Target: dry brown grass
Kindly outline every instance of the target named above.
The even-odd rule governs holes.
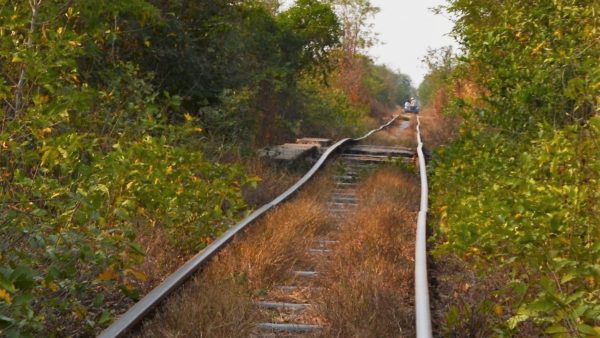
[[[414,233],[419,194],[414,178],[402,173],[397,168],[386,168],[369,177],[360,191],[361,206],[352,219],[344,226],[339,235],[339,242],[334,246],[331,261],[321,267],[324,275],[319,279],[325,290],[316,302],[316,311],[326,321],[327,329],[321,334],[326,337],[414,337],[413,290]]]
[[[249,206],[254,207],[259,207],[269,202],[282,193],[299,179],[303,175],[305,171],[294,171],[280,165],[275,164],[266,159],[259,158],[245,160],[243,165],[249,175],[258,177],[260,180],[255,188],[246,187],[243,192],[245,199]]]
[[[147,278],[143,283],[141,290],[144,294],[161,283],[168,274],[174,271],[185,262],[189,255],[189,252],[185,252],[170,241],[165,229],[158,227],[143,229],[139,235],[137,240],[141,247],[144,248],[144,261],[136,268],[143,272]]]
[[[199,275],[186,285],[184,289],[168,299],[165,304],[156,315],[145,323],[135,337],[241,337],[250,335],[261,316],[256,307],[252,305],[253,300],[275,285],[281,283],[290,277],[291,266],[306,259],[306,252],[318,234],[325,231],[331,222],[323,206],[321,189],[328,189],[330,183],[325,179],[319,179],[308,187],[293,200],[278,207],[236,239],[228,248],[216,256]]]
[[[399,208],[404,208],[414,212],[418,212],[420,201],[420,183],[418,177],[412,175],[392,166],[388,166],[380,169],[374,174],[368,177],[364,184],[360,187],[361,205],[368,209],[380,205],[388,203],[393,203]]]
[[[396,122],[394,126],[385,129],[369,137],[367,142],[370,144],[374,144],[388,146],[393,146],[416,147],[416,138],[415,131],[416,119],[413,114],[402,114],[399,122]],[[400,124],[405,122],[408,118],[410,125],[404,129],[399,128]]]
[[[501,291],[509,281],[511,273],[507,268],[500,268],[493,274],[484,278],[473,271],[464,261],[450,254],[434,257],[430,262],[430,281],[433,286],[430,290],[434,336],[447,337],[487,337],[494,336],[494,327],[500,326],[514,314],[509,311],[513,295],[502,294]],[[525,323],[514,337],[539,337],[544,336],[542,331],[529,323]]]
[[[231,259],[223,264],[241,271],[247,275],[253,289],[263,289],[271,287],[275,283],[287,279],[291,271],[290,268],[305,258],[306,252],[317,235],[325,230],[329,226],[328,215],[323,205],[307,197],[301,197],[294,201],[285,204],[267,216],[264,221],[259,224],[261,231],[253,231],[233,247],[230,254]]]
[[[152,320],[145,322],[140,331],[132,336],[137,337],[163,337],[167,338],[180,337],[233,337],[238,335],[247,336],[251,333],[259,317],[253,306],[250,290],[243,276],[236,275],[222,276],[220,272],[209,269],[202,274],[196,277],[179,292],[170,298]]]
[[[164,278],[174,271],[192,256],[191,252],[175,245],[169,238],[162,227],[150,227],[141,229],[136,241],[144,251],[144,261],[135,268],[147,276],[146,280],[138,283],[144,294],[164,280]],[[245,187],[243,191],[245,200],[251,208],[259,207],[267,203],[283,192],[299,179],[302,173],[293,171],[281,166],[276,166],[263,159],[244,159],[230,155],[234,159],[241,162],[249,175],[261,178],[256,188]]]
[[[442,112],[433,108],[427,108],[422,111],[420,119],[422,127],[421,129],[423,140],[426,148],[433,149],[440,145],[448,143],[457,138],[458,134],[458,128],[460,124],[460,119],[457,117],[444,116]]]

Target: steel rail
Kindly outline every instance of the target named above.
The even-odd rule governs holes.
[[[397,116],[386,123],[358,138],[346,138],[339,141],[327,149],[309,171],[296,183],[272,201],[264,205],[235,225],[200,252],[194,256],[139,301],[133,305],[130,309],[98,336],[100,338],[113,338],[122,336],[137,324],[155,307],[193,274],[213,256],[226,246],[234,237],[250,224],[258,219],[268,211],[293,195],[319,171],[332,154],[345,144],[358,142],[387,127],[397,120]]]
[[[427,270],[426,233],[426,219],[428,208],[428,187],[425,158],[423,151],[423,145],[420,130],[420,120],[417,115],[417,124],[416,128],[418,145],[417,149],[421,184],[421,193],[420,210],[418,214],[415,249],[415,302],[416,324],[416,338],[432,338],[432,333]]]

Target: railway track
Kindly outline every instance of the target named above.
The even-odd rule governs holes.
[[[366,141],[371,135],[393,125],[399,119],[395,118],[358,139],[344,139],[326,149],[312,169],[293,186],[270,203],[262,207],[233,227],[204,250],[194,257],[141,300],[99,336],[103,338],[123,336],[136,325],[186,280],[205,264],[233,238],[246,227],[250,225],[266,213],[273,207],[278,205],[294,194],[322,168],[326,161],[336,161],[340,168],[333,177],[334,185],[327,198],[327,208],[332,216],[341,220],[352,215],[352,211],[359,207],[361,202],[357,189],[361,179],[361,173],[391,161],[413,161],[418,155],[424,170],[424,163],[420,140],[418,149],[390,146],[369,145]],[[320,274],[318,267],[326,265],[333,248],[338,242],[336,232],[340,231],[339,226],[319,235],[313,246],[307,249],[308,263],[289,266],[289,274],[292,278],[271,290],[256,301],[255,305],[262,313],[261,317],[268,319],[257,324],[252,336],[259,337],[287,337],[301,335],[310,335],[323,329],[323,324],[312,315],[313,299],[325,290],[315,282]],[[427,294],[427,283],[426,268],[415,267],[415,280],[426,285],[415,285],[417,322],[417,337],[431,337],[428,297],[423,301],[423,289]],[[427,202],[421,204],[419,220],[423,229]],[[424,253],[416,252],[416,260],[421,264],[425,264]],[[418,250],[425,250],[424,245],[417,244]],[[409,125],[404,122],[399,126],[406,129]]]
[[[309,266],[291,266],[289,274],[294,276],[289,284],[278,286],[272,294],[255,303],[271,321],[258,323],[256,337],[273,337],[312,333],[323,329],[311,313],[312,299],[318,297],[320,293],[325,291],[315,279],[321,274],[317,267],[328,264],[329,256],[332,251],[331,247],[337,244],[338,232],[342,229],[338,226],[321,235],[315,242],[314,247],[308,249],[306,253],[309,258]],[[408,148],[367,145],[362,144],[345,147],[340,156],[336,159],[341,169],[334,177],[334,186],[328,197],[327,206],[331,214],[336,218],[341,219],[337,223],[343,226],[345,218],[351,217],[352,212],[360,206],[361,202],[357,189],[361,179],[360,173],[376,168],[379,164],[402,159],[411,160],[416,153]]]

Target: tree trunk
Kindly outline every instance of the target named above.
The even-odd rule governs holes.
[[[15,103],[13,107],[13,118],[17,118],[21,111],[24,106],[24,94],[26,79],[26,65],[22,63],[17,84],[15,90]],[[29,0],[29,4],[32,12],[31,16],[29,32],[26,44],[27,49],[31,49],[33,45],[33,35],[35,30],[36,22],[39,10],[42,0]]]

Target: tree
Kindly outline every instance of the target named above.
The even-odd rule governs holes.
[[[0,135],[0,272],[0,336],[90,336],[112,320],[114,302],[103,302],[108,297],[116,300],[137,299],[145,276],[139,269],[144,253],[137,234],[159,226],[168,238],[190,251],[202,248],[212,236],[225,230],[245,207],[240,188],[250,182],[237,166],[215,163],[205,158],[200,149],[204,135],[192,115],[184,115],[184,121],[173,125],[166,117],[179,109],[180,98],[153,88],[150,74],[140,72],[139,66],[123,58],[125,45],[118,41],[129,21],[137,21],[141,27],[144,19],[156,19],[157,9],[145,1],[72,1],[33,0],[4,2],[0,6],[0,97],[2,101]]]
[[[351,61],[354,56],[365,51],[368,48],[375,44],[377,40],[375,35],[372,30],[372,24],[370,21],[375,14],[379,12],[379,8],[372,5],[369,0],[329,0],[333,7],[340,21],[342,29],[342,54],[345,62]]]
[[[371,46],[376,42],[376,38],[371,29],[372,25],[369,20],[379,11],[379,8],[372,6],[369,0],[332,0],[330,1],[338,16],[342,28],[341,45],[341,49],[338,55],[338,74],[336,79],[338,83],[346,92],[354,103],[366,103],[362,94],[360,85],[363,81],[364,71],[360,54],[367,48]]]
[[[437,95],[439,99],[447,104],[447,92],[452,85],[451,81],[453,80],[452,75],[457,66],[457,61],[451,46],[447,46],[439,49],[430,49],[427,54],[422,60],[427,66],[429,70],[423,81],[418,87],[419,98],[423,106],[434,104]]]
[[[330,71],[333,65],[331,61],[330,53],[338,44],[340,40],[340,30],[337,18],[330,6],[317,0],[298,0],[294,6],[279,15],[278,19],[283,35],[281,40],[282,48],[289,62],[298,72],[305,71],[313,72],[318,71],[325,75]]]
[[[491,109],[486,116],[500,127],[512,130],[523,130],[534,128],[538,122],[546,121],[556,124],[568,123],[574,120],[588,120],[598,109],[596,100],[597,90],[593,84],[600,80],[597,61],[600,56],[600,49],[596,47],[600,34],[598,27],[598,1],[550,1],[527,4],[520,0],[498,2],[482,0],[451,1],[446,10],[458,17],[453,32],[468,52],[464,59],[474,68],[478,84],[490,93],[486,99]]]
[[[484,309],[481,305],[491,300],[499,310],[485,315],[489,331],[504,336],[523,334],[530,336],[552,335],[569,337],[598,336],[600,305],[598,290],[600,252],[597,241],[600,230],[599,205],[600,159],[599,155],[600,125],[599,107],[600,59],[599,2],[590,0],[542,1],[451,0],[446,9],[457,18],[453,33],[462,44],[464,54],[457,59],[442,57],[428,78],[428,83],[450,82],[441,89],[460,87],[464,80],[474,83],[477,97],[472,101],[460,97],[447,103],[445,109],[462,113],[463,123],[460,129],[460,138],[437,153],[433,165],[432,210],[438,210],[439,253],[453,253],[482,276],[481,285],[490,280],[502,287],[489,298],[476,300],[477,304],[466,302],[468,311]],[[473,324],[459,320],[454,329],[468,327]],[[449,331],[448,335],[469,333]],[[456,318],[456,309],[447,316]],[[456,65],[450,76],[446,70]],[[509,272],[502,276],[497,271],[504,271]]]

